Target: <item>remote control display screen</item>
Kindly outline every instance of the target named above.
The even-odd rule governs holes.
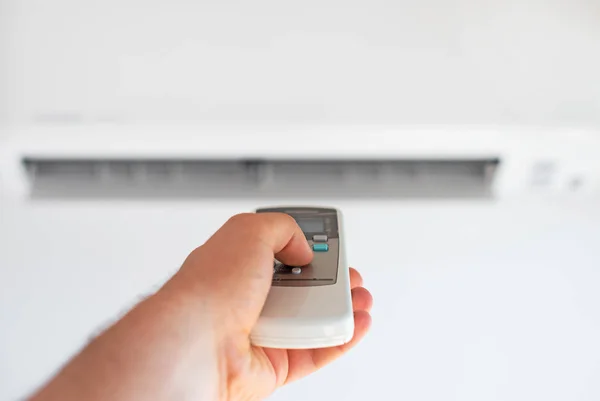
[[[339,238],[339,225],[337,213],[338,212],[334,209],[309,207],[276,207],[272,208],[267,208],[257,209],[257,213],[273,212],[284,213],[294,218],[298,225],[305,235],[307,239],[311,239],[315,235],[323,235],[330,239],[334,239]]]
[[[305,232],[312,233],[317,233],[324,232],[325,228],[323,219],[319,218],[305,218],[303,219],[298,219],[296,220],[301,229]]]

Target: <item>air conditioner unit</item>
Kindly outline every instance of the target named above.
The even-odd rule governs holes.
[[[496,199],[517,195],[600,194],[600,134],[592,131],[559,130],[446,128],[354,127],[257,127],[144,126],[64,126],[12,127],[4,147],[4,177],[12,184],[13,192],[33,199],[48,198],[135,198],[139,197],[169,199],[197,197],[206,198],[304,198],[308,197],[374,199],[413,198],[445,198]]]
[[[568,11],[528,5],[517,12],[514,4],[458,6],[450,13],[431,14],[429,5],[380,5],[367,2],[347,8],[328,2],[298,7],[261,3],[231,5],[217,2],[151,2],[141,7],[132,0],[91,4],[69,0],[56,0],[48,4],[26,0],[4,0],[0,7],[0,120],[7,120],[2,176],[14,186],[15,193],[37,197],[94,196],[224,197],[245,196],[280,196],[409,197],[494,198],[519,193],[597,193],[599,189],[600,134],[592,129],[559,129],[555,127],[598,127],[599,59],[597,25],[585,7],[564,3]],[[577,60],[576,69],[566,60]]]

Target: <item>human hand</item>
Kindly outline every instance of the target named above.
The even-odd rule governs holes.
[[[279,387],[314,372],[348,351],[365,335],[370,325],[371,294],[362,286],[362,278],[355,269],[350,270],[355,326],[354,338],[348,343],[338,347],[308,350],[267,349],[250,345],[250,334],[258,319],[271,285],[273,258],[292,265],[302,265],[311,262],[312,253],[302,232],[293,218],[284,214],[261,213],[236,215],[224,224],[205,244],[191,252],[180,269],[160,290],[137,305],[128,313],[89,344],[31,397],[32,401],[70,401],[193,400],[245,401],[263,399]]]
[[[218,385],[220,389],[220,398],[224,400],[256,400],[265,398],[280,386],[309,375],[342,355],[359,342],[369,329],[371,318],[369,313],[372,303],[372,296],[363,286],[362,276],[354,269],[349,269],[355,322],[355,331],[353,339],[345,345],[323,349],[293,350],[264,348],[251,345],[249,335],[257,321],[271,285],[273,258],[292,265],[304,265],[312,260],[312,252],[301,230],[290,216],[277,213],[256,214],[243,214],[235,216],[225,224],[203,245],[191,253],[172,282],[179,290],[191,294],[202,294],[203,302],[208,302],[206,309],[212,312],[215,335],[217,339],[218,358],[224,362]]]

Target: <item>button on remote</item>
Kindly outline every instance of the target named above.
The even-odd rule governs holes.
[[[318,252],[327,252],[329,249],[328,244],[322,243],[315,243],[317,244],[313,244],[313,251]]]

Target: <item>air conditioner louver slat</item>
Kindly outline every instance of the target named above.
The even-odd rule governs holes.
[[[31,196],[35,198],[88,197],[175,197],[297,197],[392,198],[415,197],[489,197],[492,182],[499,161],[495,159],[435,160],[226,160],[105,159],[86,159],[77,160],[38,158],[29,157],[22,160],[31,186]]]

